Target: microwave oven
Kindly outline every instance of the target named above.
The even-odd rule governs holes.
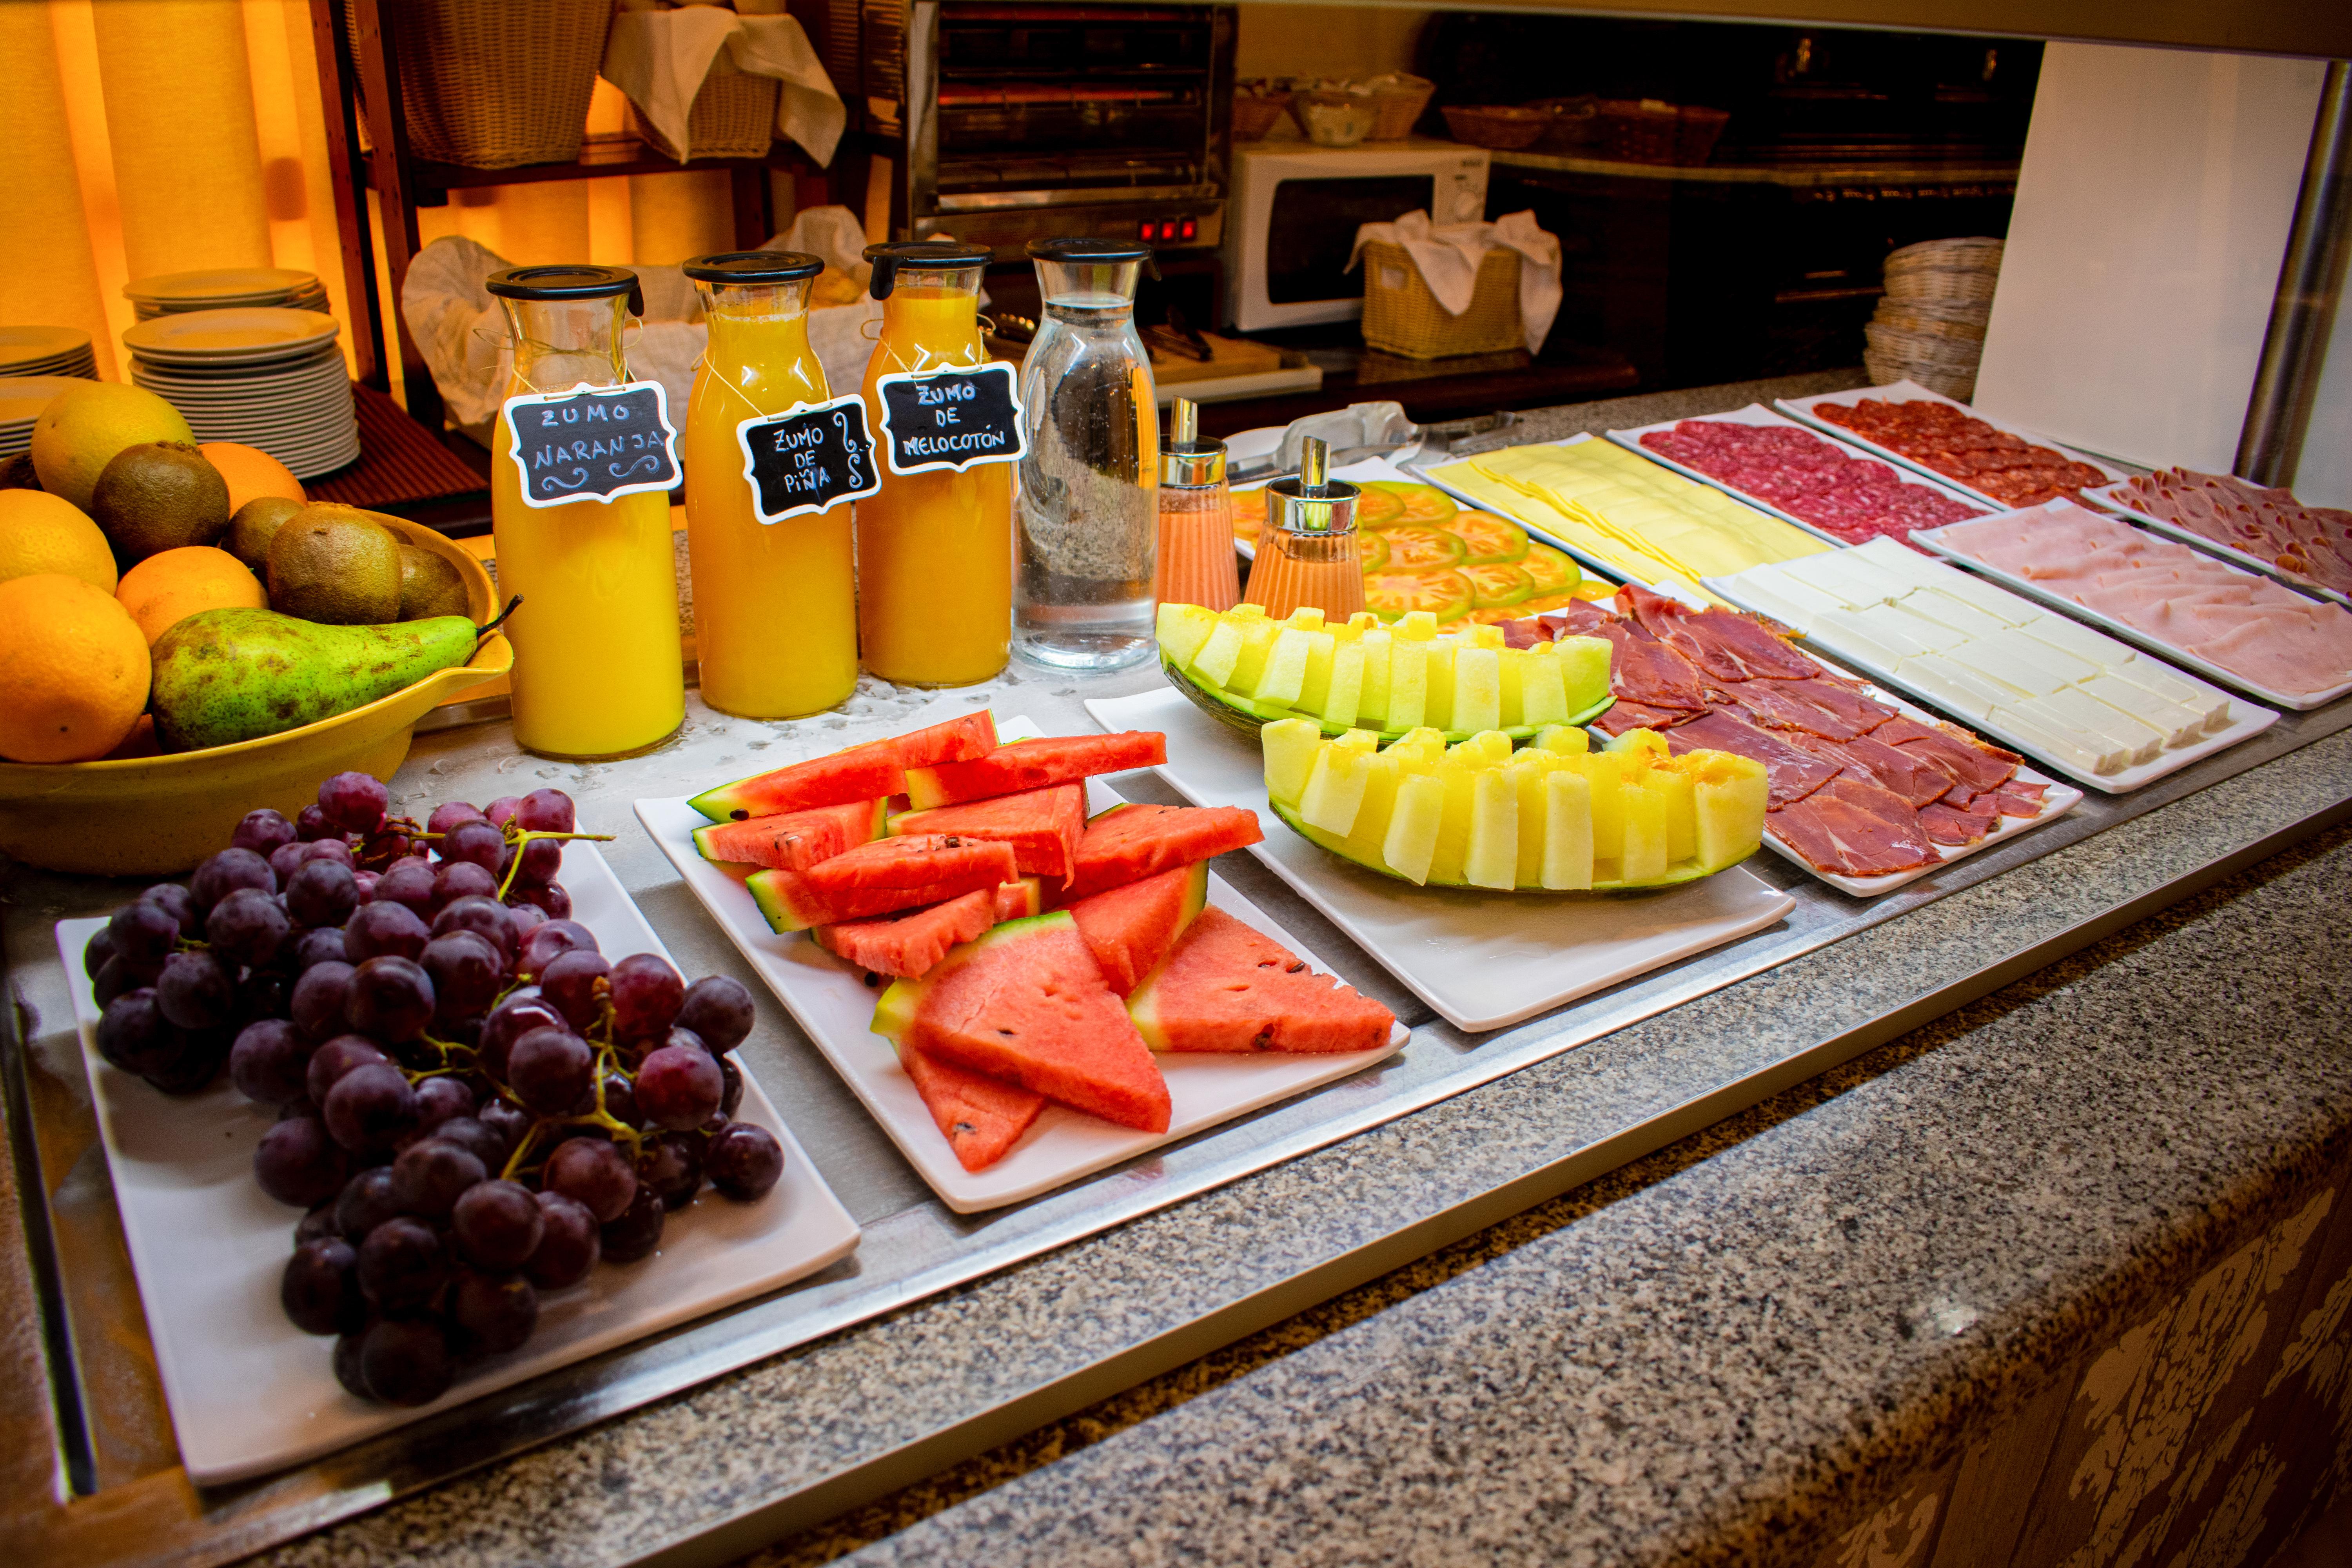
[[[1410,139],[1332,149],[1300,141],[1236,146],[1233,152],[1233,179],[1222,250],[1227,324],[1244,332],[1349,320],[1361,316],[1363,268],[1347,269],[1358,228],[1364,223],[1391,221],[1424,210],[1435,224],[1475,222],[1484,217],[1490,158],[1484,149],[1425,139]]]

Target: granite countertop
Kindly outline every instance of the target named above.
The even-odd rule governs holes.
[[[2037,1395],[2053,1373],[2344,1160],[2352,1144],[2352,965],[2339,920],[2352,850],[2345,829],[2275,850],[2352,801],[2352,732],[2344,731],[1765,973],[1409,1116],[511,1458],[266,1553],[270,1564],[703,1562],[821,1563],[856,1547],[871,1563],[1812,1562],[1901,1475],[1948,1459]],[[2055,942],[2230,856],[2259,861],[2250,872],[1708,1130],[1564,1192],[1545,1174],[1641,1108],[1663,1107],[1955,985],[2010,953]],[[1541,439],[1863,384],[1843,372],[1525,416],[1511,440]],[[1323,1305],[1266,1313],[1264,1331],[1199,1360],[1149,1354],[1195,1317],[1308,1275],[1331,1280]],[[646,844],[621,841],[614,863],[688,969],[724,945]],[[574,789],[589,826],[617,829],[647,761],[583,769],[517,756],[492,771]],[[462,795],[492,780],[450,734],[421,736],[394,795]],[[844,726],[839,717],[770,726],[725,720],[693,703],[687,745],[706,761]],[[1421,1259],[1366,1283],[1332,1273],[1367,1237],[1403,1229],[1423,1238]],[[1091,1406],[1052,1391],[1115,1352],[1139,1385]],[[1446,1219],[1476,1194],[1522,1193],[1517,1214],[1465,1236]],[[1028,673],[987,698],[1059,709],[1076,688]],[[861,1467],[897,1453],[906,1489],[820,1524],[875,1494]],[[783,1085],[825,1114],[846,1099],[821,1072]],[[911,711],[917,696],[876,688],[853,705],[868,718]],[[958,1446],[932,1436],[944,1406],[972,1413]]]

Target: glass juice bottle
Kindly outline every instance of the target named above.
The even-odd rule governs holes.
[[[946,241],[871,246],[863,253],[873,267],[871,291],[886,307],[881,331],[862,387],[881,466],[879,492],[856,505],[859,636],[865,667],[887,679],[916,686],[961,686],[986,680],[1003,669],[1009,651],[1012,582],[1012,464],[1001,461],[903,476],[889,472],[877,383],[884,374],[977,366],[986,362],[977,321],[977,290],[991,253],[984,247]]]
[[[808,291],[824,265],[819,258],[789,252],[745,252],[700,257],[682,265],[703,296],[709,344],[696,375],[681,438],[700,690],[711,708],[762,720],[803,715],[835,706],[854,692],[858,672],[852,502],[763,524],[758,515],[738,431],[743,421],[830,398],[826,375],[807,338]]]
[[[1042,320],[1023,367],[1020,394],[1027,449],[1020,463],[1014,612],[1015,645],[1024,658],[1063,669],[1108,670],[1140,661],[1155,653],[1155,575],[1159,531],[1157,499],[1159,443],[1155,390],[1148,356],[1133,321],[1133,299],[1150,248],[1131,241],[1072,238],[1030,242],[1043,303]]]
[[[659,745],[678,729],[684,715],[682,655],[668,500],[660,490],[543,507],[527,505],[503,408],[493,433],[491,486],[496,561],[501,595],[523,599],[505,628],[516,652],[511,679],[513,723],[518,742],[543,755],[581,760],[625,756]],[[520,268],[492,275],[485,288],[505,306],[514,363],[506,395],[554,394],[627,383],[621,328],[638,298],[637,277],[625,269],[570,265]]]

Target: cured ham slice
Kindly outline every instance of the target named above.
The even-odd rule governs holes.
[[[1591,724],[1613,738],[1639,727],[1660,732],[1701,716],[1688,710],[1654,708],[1643,704],[1620,700]]]
[[[1960,737],[1940,725],[1931,727],[1898,715],[1873,733],[1879,740],[1931,761],[1976,794],[2005,784],[2021,763],[2021,756],[1969,737]]]
[[[1654,707],[1698,712],[1708,707],[1699,672],[1678,652],[1627,622],[1613,619],[1597,629],[1613,644],[1611,670],[1612,689],[1616,698]]]
[[[1824,707],[1806,701],[1803,692],[1788,689],[1801,683],[1757,680],[1736,683],[1721,692],[1718,706],[1734,710],[1759,728],[1787,731],[1834,741],[1860,738],[1874,726],[1852,723]]]
[[[1959,807],[1939,802],[1921,806],[1918,816],[1921,826],[1931,840],[1937,845],[1962,847],[1979,842],[1998,828],[2000,817],[1994,812]]]
[[[1768,808],[1801,800],[1824,785],[1838,773],[1841,764],[1830,763],[1727,713],[1711,711],[1691,719],[1664,733],[1672,754],[1700,749],[1731,752],[1764,763],[1768,772]]]
[[[1793,846],[1811,863],[1839,874],[1858,877],[1887,875],[1939,863],[1942,858],[1920,825],[1918,814],[1891,792],[1842,773],[1803,799],[1769,812],[1767,827]]]
[[[1915,809],[1946,798],[1956,786],[1949,776],[1931,762],[1864,734],[1843,742],[1801,734],[1789,737],[1791,744],[1817,757],[1838,765],[1848,773],[1869,780],[1901,798]]]
[[[1671,645],[1706,675],[1719,681],[1741,681],[1760,679],[1801,679],[1819,672],[1819,666],[1748,616],[1725,609],[1696,610],[1630,584],[1618,595],[1621,607],[1630,609],[1643,629]]]

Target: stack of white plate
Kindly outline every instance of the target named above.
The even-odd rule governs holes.
[[[194,271],[155,276],[133,281],[123,289],[142,321],[163,315],[216,309],[277,307],[324,312],[329,309],[326,292],[316,274],[270,267]]]
[[[257,447],[282,462],[299,479],[311,479],[340,469],[359,458],[361,449],[352,386],[336,341],[340,327],[332,316],[286,308],[244,308],[164,314],[139,323],[124,332],[132,382],[166,398],[186,417],[198,440],[236,442]]]
[[[0,376],[0,460],[28,451],[34,424],[42,408],[57,395],[87,384],[89,377],[48,375],[45,376]]]
[[[1990,237],[1927,241],[1891,252],[1885,267],[1885,293],[1866,330],[1865,366],[1874,382],[1884,384],[1906,378],[1963,402],[1972,397],[2004,243]]]
[[[0,327],[0,377],[61,377],[96,379],[93,341],[88,332],[67,327],[22,325]]]

